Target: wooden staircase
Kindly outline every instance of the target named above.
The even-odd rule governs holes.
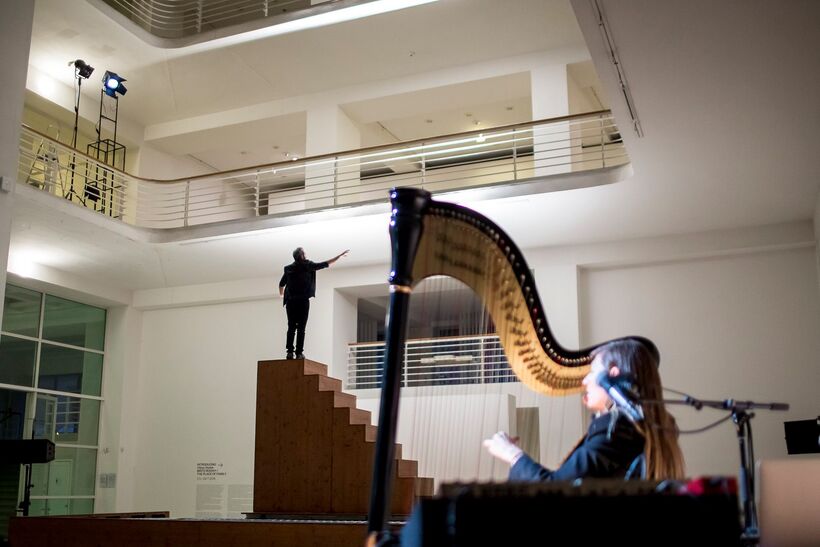
[[[364,516],[368,513],[376,435],[370,412],[356,408],[355,396],[341,392],[341,380],[327,376],[327,367],[313,360],[265,360],[258,362],[255,465],[254,478],[254,513],[286,515],[314,514]],[[433,479],[417,477],[418,466],[416,461],[401,459],[401,445],[397,445],[391,512],[395,515],[408,515],[416,498],[433,494]]]

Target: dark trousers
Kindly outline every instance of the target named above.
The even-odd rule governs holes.
[[[288,326],[286,338],[286,349],[288,353],[294,353],[294,333],[296,336],[295,354],[299,354],[303,353],[304,347],[305,329],[309,313],[309,299],[290,299],[286,305],[286,310],[288,322]]]

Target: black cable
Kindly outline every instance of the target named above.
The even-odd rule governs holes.
[[[690,395],[684,392],[664,386],[662,387],[663,391],[668,391],[677,395],[683,396],[686,397],[691,397]]]
[[[731,413],[725,416],[714,422],[703,427],[691,430],[680,430],[679,433],[682,434],[689,434],[700,433],[708,430],[715,427],[720,424],[732,418],[732,414]]]

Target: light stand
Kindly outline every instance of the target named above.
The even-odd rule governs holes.
[[[29,513],[31,502],[31,489],[33,488],[32,479],[32,469],[33,463],[25,463],[25,479],[23,499],[18,506],[18,512],[25,517],[29,515]]]
[[[81,93],[81,84],[83,79],[87,79],[95,69],[80,59],[78,59],[69,63],[69,65],[74,65],[75,69],[74,77],[77,81],[77,89],[74,108],[75,116],[71,145],[72,151],[72,157],[70,167],[71,175],[69,191],[63,197],[70,200],[75,196],[85,203],[84,199],[75,191],[74,184],[74,180],[76,168],[76,148],[78,133],[79,112]]]
[[[122,83],[125,79],[110,71],[106,71],[103,81],[103,86],[100,93],[100,103],[99,120],[97,126],[97,140],[87,146],[87,154],[100,162],[92,167],[87,166],[86,177],[86,184],[84,194],[86,200],[93,202],[94,209],[110,216],[116,216],[117,201],[115,202],[115,193],[119,188],[116,184],[115,171],[101,166],[100,164],[105,164],[121,171],[125,171],[126,147],[117,142],[118,112],[118,95],[124,95],[127,90]],[[112,138],[103,138],[103,127],[105,123],[112,134]],[[106,103],[113,108],[106,110]]]

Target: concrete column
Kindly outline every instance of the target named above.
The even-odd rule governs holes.
[[[18,147],[26,84],[34,8],[34,0],[6,0],[0,3],[0,64],[3,68],[3,82],[0,88],[0,175],[4,181],[3,187],[9,190],[0,189],[0,317],[2,317],[11,230],[11,222],[15,189],[17,177]]]
[[[332,158],[306,166],[305,173],[305,208],[327,207],[350,202],[360,183],[360,173],[358,161],[336,161]],[[313,156],[330,154],[342,151],[359,149],[361,145],[361,138],[359,130],[338,105],[327,105],[307,110],[306,142],[306,156]]]
[[[567,67],[563,64],[537,67],[531,70],[531,87],[532,115],[535,120],[565,116],[569,114]],[[537,125],[533,130],[533,175],[537,177],[569,172],[571,168],[570,163],[569,124]]]

